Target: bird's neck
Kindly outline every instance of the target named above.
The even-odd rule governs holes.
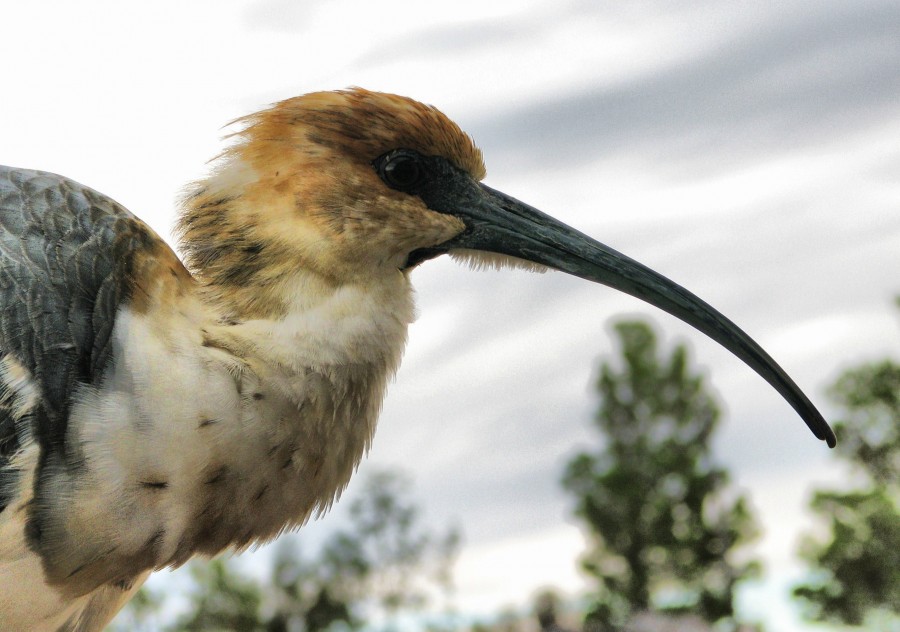
[[[290,373],[317,371],[336,372],[342,367],[365,366],[380,374],[390,375],[396,370],[405,344],[407,329],[414,317],[413,295],[408,277],[399,271],[390,276],[337,285],[313,272],[298,270],[276,289],[269,288],[270,295],[282,307],[267,314],[243,310],[243,301],[230,301],[226,292],[207,286],[200,291],[218,324],[206,328],[210,346],[219,346],[254,364],[264,365],[265,370]]]
[[[324,235],[311,219],[315,203],[301,186],[305,179],[285,177],[297,167],[279,164],[262,169],[233,154],[207,179],[196,184],[194,192],[185,199],[178,225],[182,253],[195,281],[193,296],[198,297],[207,312],[204,345],[224,350],[255,371],[287,384],[285,394],[299,405],[310,398],[307,387],[293,376],[313,373],[334,376],[364,369],[370,398],[380,400],[385,383],[398,366],[414,310],[412,292],[407,274],[389,266],[361,266],[351,272],[346,264],[327,257]],[[345,385],[333,384],[335,393],[342,393]]]
[[[298,274],[295,298],[286,314],[267,319],[259,318],[208,328],[208,344],[240,362],[239,390],[243,401],[245,433],[260,434],[261,450],[249,452],[248,462],[257,464],[250,469],[282,499],[257,508],[261,518],[254,527],[253,539],[268,539],[287,526],[303,523],[312,511],[324,511],[345,486],[371,442],[387,384],[398,367],[414,309],[411,289],[406,275],[399,272],[394,277],[363,285],[349,284],[334,288],[308,274]],[[247,490],[251,497],[258,492]]]

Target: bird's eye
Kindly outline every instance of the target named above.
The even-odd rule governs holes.
[[[382,178],[389,186],[401,190],[410,190],[422,180],[424,173],[417,155],[405,152],[399,152],[388,156],[381,162],[379,171]]]

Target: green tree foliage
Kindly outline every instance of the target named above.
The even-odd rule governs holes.
[[[686,348],[679,344],[670,354],[659,350],[654,330],[644,322],[632,321],[615,325],[621,348],[621,362],[603,361],[597,383],[601,403],[594,422],[604,441],[598,450],[577,455],[567,466],[563,485],[577,498],[576,514],[588,528],[594,543],[582,560],[583,567],[597,582],[595,601],[588,618],[591,629],[620,629],[634,613],[647,610],[665,612],[691,611],[711,622],[734,623],[733,599],[735,583],[757,572],[757,562],[734,560],[734,550],[757,534],[747,500],[729,491],[727,472],[712,462],[709,443],[719,420],[719,411],[700,374],[689,368]]]
[[[434,534],[422,526],[418,508],[409,499],[409,483],[396,473],[382,472],[371,476],[349,506],[349,527],[335,533],[313,557],[303,557],[294,539],[285,539],[275,548],[270,580],[262,581],[245,576],[235,562],[225,559],[192,563],[190,568],[194,586],[188,595],[190,607],[169,630],[180,632],[232,630],[270,632],[319,632],[357,629],[377,615],[385,619],[402,612],[407,613],[423,607],[431,595],[449,590],[452,560],[458,547],[459,537],[453,529],[442,535]],[[146,607],[136,611],[130,605],[117,621],[119,627],[140,624],[148,618]],[[138,606],[148,599],[159,608],[161,594],[144,590]]]
[[[838,441],[837,454],[851,465],[861,481],[860,486],[847,492],[817,491],[811,502],[811,509],[831,523],[829,537],[823,540],[808,535],[801,544],[801,555],[814,568],[811,577],[792,592],[805,603],[805,615],[813,620],[861,626],[871,629],[900,629],[900,364],[887,360],[846,371],[831,389],[832,398],[845,410],[846,418],[834,425]]]

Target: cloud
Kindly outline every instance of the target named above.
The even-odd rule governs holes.
[[[737,162],[836,137],[896,116],[896,104],[900,99],[900,59],[893,25],[900,22],[900,7],[895,3],[837,4],[810,15],[793,15],[786,19],[776,10],[760,28],[735,41],[727,41],[688,61],[672,56],[676,63],[631,81],[593,87],[575,93],[518,107],[512,103],[501,115],[487,115],[471,125],[482,143],[490,146],[494,156],[530,171],[569,168],[617,153],[642,154],[659,160],[702,161],[705,168],[731,168]],[[524,149],[541,145],[541,155]]]

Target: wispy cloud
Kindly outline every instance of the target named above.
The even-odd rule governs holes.
[[[698,161],[708,168],[729,169],[743,161],[836,138],[896,117],[896,105],[900,98],[900,58],[894,25],[900,22],[900,8],[894,3],[831,3],[811,15],[783,15],[775,8],[757,29],[704,51],[701,56],[685,60],[676,57],[677,63],[631,81],[600,86],[522,106],[512,104],[501,114],[474,121],[480,140],[492,147],[493,157],[531,171],[571,167],[620,153],[649,155],[659,160]]]

